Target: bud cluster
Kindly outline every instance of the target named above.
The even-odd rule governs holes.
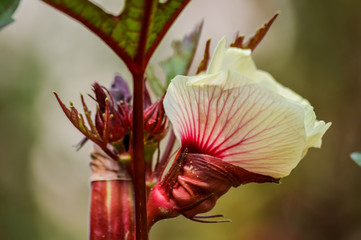
[[[110,90],[108,90],[95,82],[92,87],[95,96],[90,96],[97,104],[97,108],[94,120],[91,117],[91,112],[86,104],[83,96],[81,94],[81,101],[84,109],[85,119],[71,103],[68,109],[55,92],[55,95],[64,112],[68,118],[78,130],[84,134],[86,138],[94,142],[105,152],[112,158],[117,161],[130,160],[130,141],[132,125],[132,113],[131,96],[129,92],[127,84],[121,77],[117,76],[114,81]],[[144,109],[144,117],[145,143],[152,139],[152,143],[158,142],[166,135],[167,129],[167,118],[164,111],[162,98]],[[86,118],[88,125],[84,122]]]

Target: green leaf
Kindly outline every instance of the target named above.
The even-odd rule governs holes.
[[[145,67],[156,48],[176,18],[184,8],[188,4],[190,0],[170,0],[166,1],[152,0],[130,0],[126,1],[124,8],[119,16],[115,16],[105,12],[102,8],[87,0],[42,0],[79,21],[100,37],[106,43],[114,50],[116,54],[122,58],[130,69],[137,68],[133,65],[143,65],[140,67]],[[140,64],[137,60],[142,60]]]
[[[355,162],[356,163],[360,166],[361,166],[361,153],[359,152],[355,152],[351,154],[351,157]]]
[[[155,74],[154,69],[152,66],[148,66],[146,73],[148,84],[150,87],[153,93],[158,97],[162,97],[164,94],[166,89],[165,88],[158,77]]]
[[[160,63],[166,74],[166,82],[165,86],[156,75],[153,66],[148,66],[146,73],[148,84],[153,92],[157,97],[163,96],[171,80],[177,75],[186,75],[188,72],[194,57],[199,40],[203,24],[203,23],[197,25],[193,32],[183,38],[183,40],[175,40],[171,43],[174,50],[173,55]],[[206,44],[209,45],[209,43]]]
[[[204,23],[200,23],[193,31],[193,32],[183,38],[183,40],[176,40],[172,42],[172,47],[174,51],[173,55],[169,58],[161,62],[161,66],[162,66],[166,73],[166,88],[172,79],[177,75],[186,75],[189,70],[195,54],[199,40],[203,24]]]
[[[14,20],[12,17],[13,14],[17,8],[19,4],[20,0],[1,0],[0,3],[0,29],[4,27],[14,21]]]

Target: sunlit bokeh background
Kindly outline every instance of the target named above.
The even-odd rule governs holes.
[[[154,65],[172,54],[171,39],[179,39],[191,31],[196,24],[204,19],[204,27],[192,71],[201,60],[205,41],[212,37],[212,49],[222,36],[233,39],[237,32],[250,35],[277,11],[281,9],[281,14],[264,40],[254,53],[258,67],[271,72],[278,81],[300,93],[312,103],[319,119],[330,121],[334,124],[324,137],[322,149],[311,149],[290,176],[282,180],[282,184],[252,184],[232,190],[219,200],[212,213],[220,213],[231,219],[232,223],[214,224],[196,223],[181,217],[161,222],[155,225],[150,234],[151,239],[263,240],[314,239],[361,240],[361,169],[349,157],[350,153],[361,148],[361,2],[357,0],[336,1],[292,0],[193,0],[178,19],[158,49],[152,61]],[[91,143],[76,153],[74,146],[82,137],[63,115],[52,93],[56,90],[66,102],[71,100],[79,107],[79,93],[90,93],[92,82],[97,81],[106,86],[110,85],[114,75],[118,73],[130,80],[130,75],[125,66],[110,49],[95,36],[76,22],[38,0],[23,0],[15,15],[16,22],[0,31],[0,240],[70,240],[87,239],[88,229],[89,182],[89,155]],[[116,0],[96,0],[111,12],[120,12],[122,5]]]

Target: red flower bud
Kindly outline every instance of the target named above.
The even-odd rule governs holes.
[[[161,99],[154,103],[144,110],[144,129],[149,135],[150,133],[150,138],[152,138],[158,141],[164,137],[166,135],[167,131],[167,118],[164,110],[163,103],[164,95]]]
[[[116,101],[111,94],[97,83],[93,83],[93,90],[95,94],[95,99],[98,104],[98,109],[96,115],[95,121],[96,129],[106,142],[112,143],[116,143],[122,140],[126,134],[130,131],[131,126],[130,115],[130,110],[127,103],[125,103],[122,101],[116,102]]]
[[[190,219],[196,220],[197,214],[207,212],[215,206],[217,200],[232,187],[238,187],[239,185],[254,182],[260,183],[267,182],[278,182],[278,180],[268,176],[250,172],[242,168],[223,161],[218,158],[202,154],[185,154],[180,154],[163,180],[155,186],[151,193],[148,203],[148,219],[150,226],[160,219],[175,217],[181,214]]]

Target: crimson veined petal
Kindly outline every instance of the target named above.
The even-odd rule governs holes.
[[[176,136],[180,139],[183,149],[187,149],[191,153],[207,154],[241,167],[249,171],[278,178],[288,175],[301,159],[306,142],[306,133],[304,125],[304,110],[299,106],[294,104],[278,94],[262,86],[239,72],[229,71],[224,71],[214,74],[206,74],[193,77],[177,76],[169,86],[164,102],[165,111],[173,125]]]

